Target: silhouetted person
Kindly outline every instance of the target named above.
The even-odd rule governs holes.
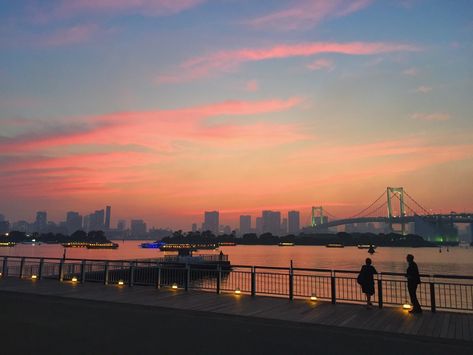
[[[366,296],[367,302],[367,306],[369,309],[372,305],[371,298],[374,294],[375,289],[374,284],[374,274],[378,274],[376,270],[372,265],[372,261],[370,258],[366,258],[365,265],[363,265],[358,276],[357,281],[360,285],[362,289],[362,291]]]
[[[219,256],[219,261],[223,261],[224,256],[223,251],[220,251]]]
[[[414,255],[408,254],[406,258],[409,265],[408,266],[406,273],[408,288],[409,295],[413,306],[412,310],[409,311],[409,313],[422,313],[421,306],[417,298],[416,292],[417,290],[417,286],[421,283],[420,276],[417,264],[414,261]]]

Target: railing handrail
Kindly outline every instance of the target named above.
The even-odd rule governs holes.
[[[8,259],[27,260],[37,260],[39,263],[42,259],[45,262],[50,261],[66,261],[100,263],[135,263],[155,265],[157,264],[164,264],[165,262],[164,258],[156,258],[152,260],[148,259],[141,261],[138,259],[129,260],[121,259],[95,259],[73,258],[42,257],[18,256],[0,255],[0,259],[7,257]],[[341,274],[356,274],[360,271],[352,270],[333,269],[311,268],[301,268],[293,267],[292,271],[320,272],[330,274],[336,273]],[[230,266],[234,268],[246,268],[250,270],[274,270],[291,271],[290,267],[277,266],[247,265],[235,265],[231,264]],[[420,274],[420,277],[427,278],[434,278],[463,280],[473,280],[473,275],[457,275],[435,274]],[[379,272],[378,275],[387,276],[398,276],[405,277],[406,273],[390,272]],[[199,263],[198,266],[216,266],[213,264]],[[219,255],[215,254],[216,261],[218,261]],[[203,254],[206,256],[214,256],[210,254]],[[228,261],[224,257],[221,261]]]

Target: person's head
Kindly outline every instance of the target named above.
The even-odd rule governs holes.
[[[372,264],[372,260],[370,258],[366,258],[365,262],[367,266],[368,265],[371,265]]]
[[[408,254],[406,257],[406,259],[408,263],[412,263],[414,260],[414,256],[412,254]]]

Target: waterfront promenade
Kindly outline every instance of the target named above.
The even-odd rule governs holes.
[[[34,343],[23,342],[17,337],[15,341],[20,347],[27,347],[21,353],[27,353],[39,346],[50,339],[50,349],[60,353],[69,353],[69,349],[79,351],[86,344],[99,347],[89,349],[88,353],[144,353],[159,349],[167,353],[223,354],[228,353],[281,353],[308,354],[324,348],[324,353],[379,353],[381,349],[383,353],[442,354],[453,351],[457,354],[469,354],[473,346],[473,314],[441,312],[434,313],[426,312],[420,316],[409,315],[398,307],[368,310],[359,305],[328,303],[242,295],[163,289],[136,286],[132,287],[89,283],[85,284],[60,283],[54,280],[35,281],[7,278],[0,280],[0,298],[4,306],[0,316],[1,334],[11,334],[15,329]],[[14,346],[14,341],[6,335],[3,346]]]

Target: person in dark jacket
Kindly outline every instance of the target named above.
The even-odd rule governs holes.
[[[366,296],[367,302],[367,306],[369,309],[372,305],[371,298],[374,294],[375,287],[374,286],[374,274],[378,274],[376,270],[372,265],[372,261],[370,258],[366,258],[365,265],[363,265],[358,276],[357,281],[360,285],[362,289],[362,291]]]
[[[405,257],[408,263],[408,267],[406,273],[407,282],[408,290],[411,301],[413,308],[408,313],[422,313],[421,306],[417,298],[416,291],[419,284],[421,283],[420,276],[417,264],[414,261],[414,255],[409,254]]]

